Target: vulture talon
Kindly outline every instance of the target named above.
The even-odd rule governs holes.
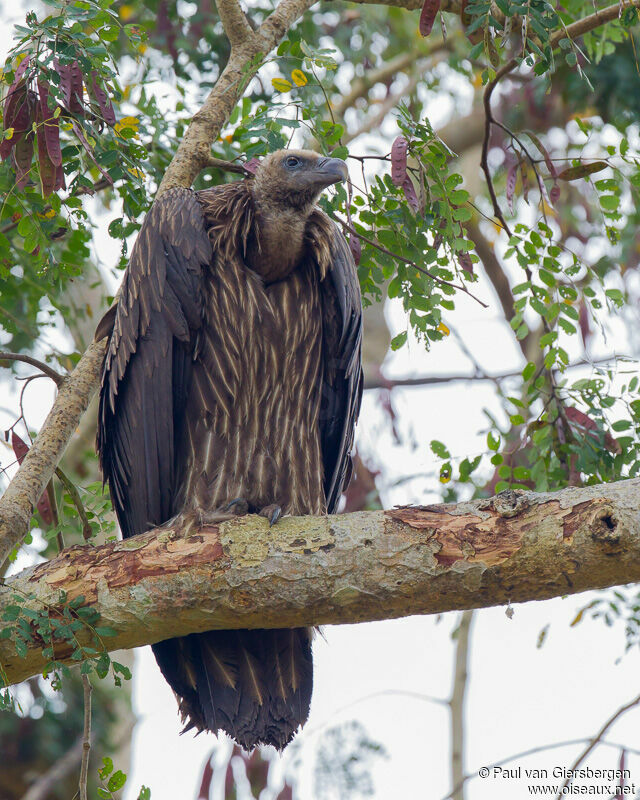
[[[279,520],[282,515],[282,508],[276,504],[272,504],[263,508],[259,511],[259,515],[266,517],[269,521],[269,526],[271,527]]]
[[[248,514],[249,510],[249,506],[248,502],[245,498],[241,497],[237,497],[224,507],[224,511],[240,516]]]

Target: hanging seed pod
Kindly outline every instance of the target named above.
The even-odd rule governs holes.
[[[437,14],[440,8],[440,0],[425,0],[422,9],[419,22],[419,29],[420,33],[423,37],[427,37],[431,32]]]
[[[407,162],[408,144],[407,139],[403,136],[398,136],[394,141],[391,150],[391,175],[394,185],[402,187],[407,176],[406,170]]]
[[[88,89],[89,93],[98,104],[102,118],[107,124],[111,126],[115,125],[116,121],[115,113],[111,102],[106,91],[100,85],[98,81],[98,74],[95,70],[91,72],[90,79],[88,83]]]
[[[42,121],[42,125],[38,129],[38,138],[42,137],[46,144],[46,149],[49,157],[53,165],[57,167],[62,164],[62,157],[60,143],[58,119],[50,109],[48,105],[49,91],[49,85],[45,82],[39,79],[37,82],[39,98],[39,108]]]

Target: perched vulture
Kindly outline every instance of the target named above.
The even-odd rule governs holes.
[[[336,225],[315,204],[323,189],[348,177],[345,162],[306,151],[282,150],[266,157],[253,178],[197,192],[173,188],[159,198],[148,213],[133,249],[118,303],[99,324],[96,338],[109,337],[102,380],[97,448],[124,538],[135,535],[182,515],[204,515],[225,510],[265,514],[273,524],[280,514],[323,514],[335,512],[351,471],[350,453],[361,396],[361,301],[355,265],[346,242]],[[161,671],[177,696],[185,729],[225,731],[247,750],[261,743],[283,748],[307,719],[312,689],[311,630],[303,629],[220,630],[162,641],[152,647]]]

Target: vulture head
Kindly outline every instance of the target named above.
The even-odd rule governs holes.
[[[302,150],[280,150],[272,153],[264,159],[257,170],[253,182],[254,195],[261,205],[269,207],[293,208],[303,213],[310,213],[323,190],[330,185],[346,180],[348,176],[347,164],[342,159],[323,157],[312,151]]]

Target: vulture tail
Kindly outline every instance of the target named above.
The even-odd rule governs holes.
[[[290,629],[220,630],[163,641],[151,647],[164,676],[178,697],[180,714],[185,725],[184,732],[194,727],[198,732],[208,730],[214,733],[222,729],[248,751],[260,744],[270,744],[281,750],[290,742],[298,729],[307,720],[312,692],[312,659],[311,648],[312,630],[304,628]]]

